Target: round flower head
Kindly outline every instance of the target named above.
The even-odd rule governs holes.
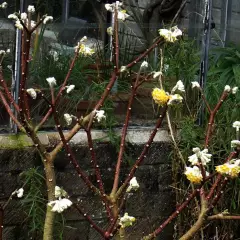
[[[148,62],[147,61],[143,61],[140,67],[141,69],[145,69],[148,68]]]
[[[182,35],[182,31],[175,26],[176,27],[172,27],[170,30],[166,29],[160,29],[159,32],[160,36],[161,36],[166,40],[164,41],[171,42],[175,42],[177,39],[177,37]]]
[[[27,19],[27,13],[23,12],[22,14],[21,12],[21,20],[23,20],[23,21]]]
[[[161,106],[165,105],[168,101],[170,98],[170,97],[163,89],[155,88],[154,89],[152,92],[152,95],[153,99],[155,102],[157,104]]]
[[[23,28],[23,26],[20,21],[21,20],[17,20],[15,23],[15,27],[19,29],[20,30],[24,29]]]
[[[47,24],[49,22],[53,21],[53,17],[51,16],[46,16],[43,21],[43,24]]]
[[[137,181],[136,177],[134,177],[130,180],[129,185],[129,186],[126,191],[127,192],[129,192],[133,190],[135,191],[138,190],[139,186],[138,182]]]
[[[232,90],[232,94],[236,94],[238,91],[238,87],[233,87]]]
[[[192,86],[192,90],[194,88],[200,89],[200,85],[197,81],[193,81],[192,83],[191,81]]]
[[[56,84],[56,79],[54,77],[50,77],[46,79],[49,84],[50,88],[53,88]]]
[[[29,95],[34,99],[38,98],[37,97],[37,94],[35,90],[32,88],[30,88],[26,90]]]
[[[229,92],[231,91],[231,87],[228,85],[226,85],[224,89],[224,91]]]
[[[122,228],[128,227],[133,225],[132,224],[137,220],[133,217],[128,215],[128,213],[125,213],[123,217],[120,218],[120,220],[119,224],[121,227]]]
[[[3,2],[0,6],[0,8],[5,9],[6,9],[8,5],[7,2]]]
[[[33,5],[29,5],[28,8],[28,12],[30,13],[34,13],[35,11],[35,7]]]
[[[100,122],[104,119],[106,119],[106,118],[105,114],[104,116],[105,112],[104,110],[94,110],[94,111],[96,114],[94,118],[97,119],[98,122]]]
[[[173,88],[171,93],[175,93],[176,90],[177,92],[177,90],[181,92],[185,92],[185,88],[183,83],[180,79]]]
[[[21,189],[16,190],[11,194],[14,195],[16,194],[18,198],[22,198],[24,193],[24,189],[23,188],[19,188]]]
[[[122,10],[118,12],[118,19],[123,21],[127,20],[125,19],[128,18],[130,15],[126,13],[126,10]]]
[[[159,72],[153,72],[153,78],[156,78],[160,76],[161,74],[162,76],[162,72],[158,71]]]
[[[178,94],[176,94],[168,96],[170,97],[168,103],[166,104],[171,105],[181,103],[182,103],[183,98]]]
[[[68,95],[73,89],[74,91],[75,85],[71,85],[64,87],[67,89],[66,92]]]
[[[233,160],[230,162],[226,163],[222,165],[216,166],[216,171],[221,174],[223,175],[227,175],[231,177],[231,178],[235,178],[238,177],[238,176],[240,172],[240,168],[239,163],[240,165],[240,161],[239,159],[237,160]]]
[[[67,113],[65,115],[64,113],[64,118],[67,124],[67,125],[71,125],[73,117],[72,119],[72,115],[71,115]]]
[[[113,28],[112,27],[108,27],[107,30],[107,34],[110,36],[114,35],[113,34]]]
[[[240,121],[235,121],[232,126],[234,127],[232,128],[236,128],[236,131],[239,131],[240,127]]]
[[[204,166],[209,162],[211,161],[212,154],[210,154],[208,153],[208,149],[203,149],[205,150],[200,151],[200,149],[196,147],[197,148],[193,148],[193,152],[196,153],[188,157],[188,161],[192,163],[192,165],[198,165],[199,163],[199,158],[201,161],[202,165],[204,165]]]
[[[186,167],[186,171],[184,173],[189,181],[195,184],[200,184],[203,179],[203,177],[200,170],[197,166],[193,166],[195,167]]]
[[[64,211],[66,209],[72,205],[72,203],[69,199],[65,198],[57,200],[53,201],[51,201],[48,203],[48,207],[49,205],[52,209],[51,210],[52,212],[56,212],[60,213]]]

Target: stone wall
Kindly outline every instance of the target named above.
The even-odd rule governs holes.
[[[172,184],[171,163],[169,156],[171,149],[168,139],[167,130],[159,131],[143,165],[137,171],[136,176],[140,185],[140,189],[136,193],[128,195],[124,210],[137,219],[136,224],[131,228],[129,228],[128,239],[134,240],[140,239],[143,234],[149,233],[156,227],[174,210],[175,202],[174,192],[170,186]],[[1,203],[5,202],[12,192],[16,189],[22,186],[19,175],[23,171],[35,166],[41,166],[41,162],[30,142],[21,145],[15,145],[15,149],[6,149],[6,143],[9,142],[9,137],[1,137],[0,142],[1,147],[0,154],[0,195]],[[102,205],[98,198],[91,193],[86,187],[66,158],[63,151],[58,156],[55,163],[57,179],[57,185],[62,186],[69,194],[72,200],[79,202],[86,212],[92,216],[92,218],[102,226],[106,226],[106,216]],[[30,239],[24,227],[24,222],[26,219],[26,215],[22,210],[19,200],[13,199],[6,209],[4,221],[4,240]],[[64,240],[94,240],[103,239],[89,225],[74,209],[69,209],[64,215],[66,220],[64,230]],[[97,158],[102,172],[105,187],[107,192],[111,190],[117,155],[117,150],[107,142],[101,142],[96,145]],[[121,181],[128,174],[130,167],[137,158],[143,148],[143,142],[150,132],[142,129],[137,129],[138,134],[134,134],[131,130],[128,136],[127,161],[123,162],[123,167],[121,173]],[[94,171],[91,167],[88,148],[81,139],[81,132],[74,140],[75,144],[80,142],[84,144],[73,147],[81,167],[88,173],[90,179],[95,183]],[[173,226],[170,225],[159,239],[172,239]],[[50,146],[51,142],[47,142],[49,138],[41,137],[42,141]],[[97,134],[93,133],[95,141],[97,136],[99,137],[100,131]],[[13,141],[10,145],[14,145]]]

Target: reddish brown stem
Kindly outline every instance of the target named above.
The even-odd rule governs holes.
[[[130,98],[128,104],[126,116],[125,121],[123,125],[123,127],[121,139],[120,148],[119,152],[116,166],[115,173],[114,181],[112,190],[111,195],[115,195],[116,191],[117,192],[119,181],[119,177],[121,165],[125,148],[125,138],[126,140],[127,131],[131,114],[131,110],[132,106],[136,93],[137,88],[132,86],[132,90]]]
[[[96,177],[98,185],[99,185],[99,189],[102,196],[104,196],[106,195],[105,192],[101,175],[100,171],[99,166],[97,163],[96,156],[94,149],[91,133],[91,131],[86,130],[87,137],[88,141],[89,150],[91,155],[91,162],[95,170]],[[109,205],[105,200],[104,204],[109,218],[110,220],[112,217],[112,213],[110,209]]]
[[[105,233],[104,230],[97,226],[97,224],[93,221],[91,217],[83,211],[82,210],[77,204],[73,204],[73,205],[77,210],[90,224],[94,229],[104,237]]]
[[[76,61],[79,55],[78,51],[76,51],[69,68],[68,72],[60,89],[56,97],[55,102],[55,106],[56,104],[59,100],[60,96],[62,96],[62,93],[64,90],[70,77]],[[35,129],[35,131],[38,131],[41,127],[47,120],[51,114],[52,112],[52,108],[50,108],[39,124]]]
[[[217,204],[223,193],[223,190],[226,186],[228,182],[228,178],[226,176],[223,181],[222,179],[222,182],[219,187],[216,194],[213,199],[210,208],[209,206],[209,211],[214,208],[216,204]]]
[[[3,77],[2,67],[0,64],[0,82],[4,90],[8,100],[14,107],[17,112],[19,112],[19,107],[14,100],[12,95],[9,90],[7,85],[6,82]]]
[[[12,111],[4,96],[2,92],[0,90],[0,97],[5,108],[11,118],[17,126],[18,127],[20,131],[25,132],[26,132],[24,128],[18,120],[17,120]]]
[[[209,113],[210,115],[212,111],[210,106],[206,98],[202,89],[200,87],[201,95],[201,96],[206,106]]]
[[[186,208],[192,199],[198,194],[199,194],[200,190],[201,189],[197,189],[187,198],[186,199],[176,210],[173,214],[168,217],[168,219],[163,222],[155,231],[144,238],[145,240],[149,240],[153,239],[160,234],[163,230],[174,218],[178,216],[181,211]]]
[[[79,176],[79,178],[80,176],[88,188],[92,190],[95,193],[100,195],[103,201],[107,206],[108,202],[106,194],[102,195],[98,188],[95,187],[88,177],[80,167],[71,148],[66,140],[61,127],[60,124],[54,105],[52,105],[53,113],[54,118],[56,125],[58,131],[62,142],[67,153],[68,158],[70,159],[70,163],[72,163]]]
[[[130,63],[126,65],[126,68],[130,68],[134,66],[134,65],[140,61],[149,53],[157,46],[161,43],[165,42],[164,41],[164,40],[161,36],[159,39],[154,42],[152,46],[143,53],[138,57],[135,59]],[[118,72],[119,74],[119,71]]]
[[[28,99],[26,92],[26,84],[28,73],[28,64],[30,60],[29,57],[30,50],[30,46],[31,34],[27,31],[22,31],[22,57],[21,61],[22,63],[22,67],[21,72],[22,70],[20,85],[19,104],[19,108],[20,116],[23,122],[25,122],[25,120],[24,113],[28,120],[30,120],[30,112],[29,108]],[[25,38],[25,33],[26,35],[26,41]]]
[[[140,156],[138,158],[136,162],[130,171],[130,172],[125,180],[123,184],[119,189],[116,194],[116,199],[118,199],[123,192],[124,192],[128,185],[130,181],[134,175],[137,169],[146,157],[147,151],[148,153],[149,148],[152,143],[155,136],[162,124],[164,118],[166,114],[168,106],[166,104],[163,108],[155,127],[148,140],[144,147],[142,152]]]
[[[208,148],[209,142],[213,131],[213,127],[215,116],[218,111],[222,105],[224,101],[227,97],[228,96],[228,92],[226,91],[224,91],[218,102],[213,111],[210,112],[210,116],[208,124],[207,131],[205,139],[205,143],[204,148]]]
[[[215,190],[219,185],[219,183],[220,183],[222,179],[222,175],[220,174],[218,174],[217,178],[211,188],[206,198],[207,198],[208,201],[211,197],[212,198],[213,195]],[[229,156],[228,157],[225,162],[229,162],[232,159],[237,155],[237,152],[231,152]]]

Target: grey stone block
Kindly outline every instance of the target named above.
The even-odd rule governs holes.
[[[5,209],[4,214],[4,226],[21,224],[26,218],[27,216],[24,212],[22,208],[19,200],[18,200],[12,199],[14,200],[11,200]],[[4,202],[0,202],[1,205],[4,205]]]
[[[21,171],[35,166],[38,161],[37,158],[36,150],[33,148],[27,148],[23,149],[0,149],[0,161],[1,171]]]
[[[173,192],[170,191],[162,193],[154,194],[147,194],[143,192],[139,191],[136,192],[131,194],[126,202],[125,208],[125,212],[127,212],[132,216],[141,217],[145,217],[150,219],[155,216],[156,217],[162,217],[167,216],[173,212],[174,210],[174,206],[175,198]]]
[[[146,153],[146,157],[142,164],[145,165],[153,165],[158,164],[165,163],[165,164],[170,162],[170,156],[169,156],[171,149],[171,144],[167,142],[160,142],[158,143],[152,143],[147,154]],[[144,145],[133,145],[129,151],[133,160],[134,162],[139,157],[143,149]]]
[[[73,222],[67,221],[64,227],[64,232],[63,239],[66,240],[88,240],[89,228],[89,224],[86,222],[81,221],[75,222]]]

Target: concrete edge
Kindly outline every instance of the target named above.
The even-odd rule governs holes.
[[[31,147],[34,145],[32,141],[28,136],[21,134],[2,134],[0,137],[0,149],[6,149],[4,148],[13,149],[27,147]],[[147,127],[137,128],[129,129],[126,137],[126,141],[133,144],[143,144],[147,142],[152,132],[153,128]],[[57,132],[39,132],[38,136],[43,145],[47,146],[51,146],[59,141],[59,136]],[[86,133],[82,129],[71,139],[70,143],[73,145],[86,145],[87,143]],[[106,130],[92,130],[92,136],[93,140],[97,140],[100,142],[109,142],[109,138]],[[170,142],[170,137],[166,129],[159,129],[154,139],[154,142]],[[116,136],[121,136],[121,129],[115,129]],[[68,131],[64,131],[64,135],[68,133]]]

